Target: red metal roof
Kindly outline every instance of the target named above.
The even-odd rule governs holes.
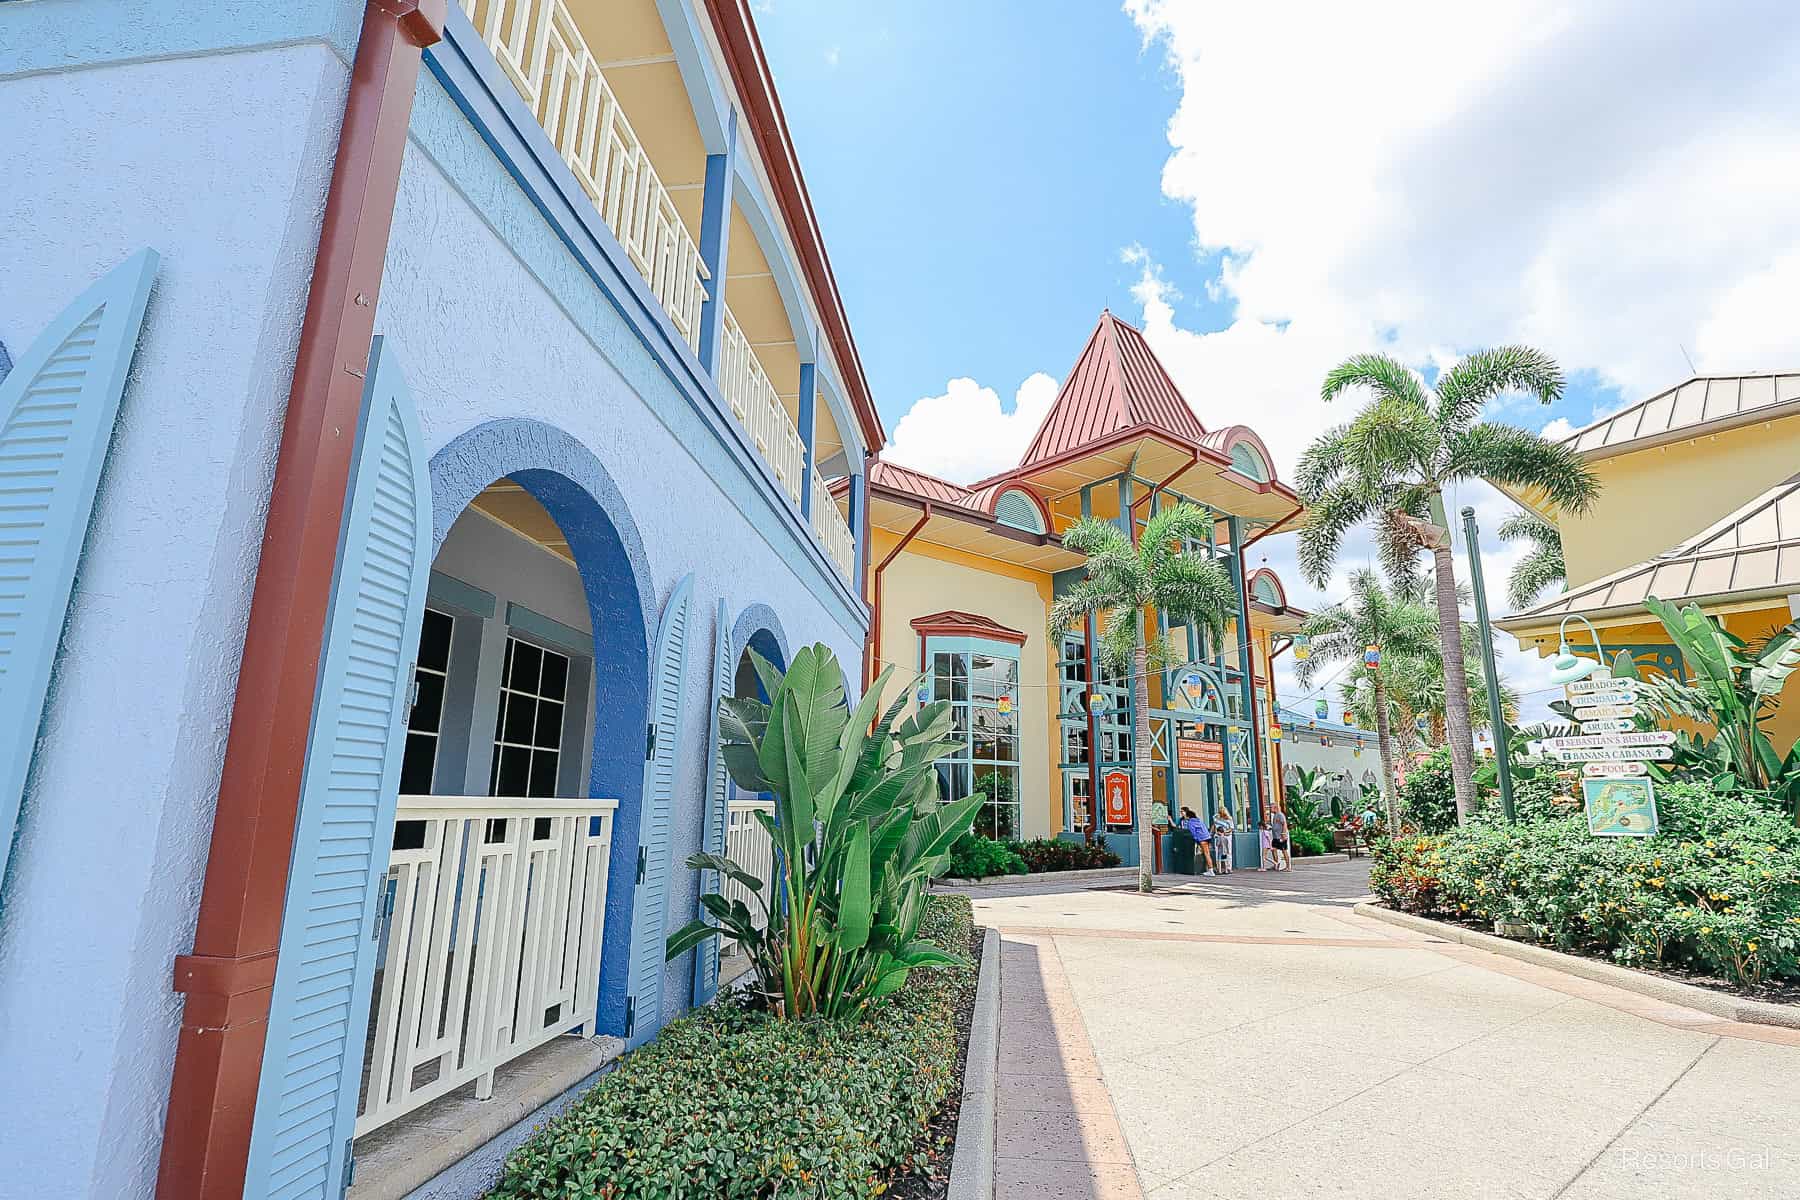
[[[1142,332],[1105,310],[1020,464],[1022,470],[1133,427],[1149,426],[1188,444],[1199,443],[1206,431],[1143,338]]]
[[[922,635],[986,637],[1021,644],[1026,640],[1027,635],[1023,632],[1001,624],[984,616],[957,610],[945,611],[911,619],[910,626]]]
[[[975,497],[968,489],[934,476],[878,458],[869,465],[869,482],[911,495],[919,499],[973,509],[980,507]]]

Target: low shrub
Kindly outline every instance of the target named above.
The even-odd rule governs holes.
[[[656,1200],[694,1196],[729,1198],[861,1198],[881,1195],[896,1164],[923,1165],[918,1143],[932,1115],[956,1084],[956,1017],[963,998],[974,985],[975,967],[968,964],[913,974],[863,1020],[779,1020],[736,1001],[722,1000],[674,1021],[509,1156],[491,1198],[510,1200]],[[919,933],[959,953],[969,944],[973,920],[967,898],[929,897]]]
[[[1027,873],[1027,865],[1011,844],[972,833],[958,840],[952,847],[949,866],[944,874],[952,878],[978,879],[993,876]]]
[[[1102,843],[1050,838],[1039,838],[1013,844],[1012,848],[1033,873],[1118,867],[1122,860]]]
[[[1670,783],[1657,787],[1661,829],[1655,838],[1595,838],[1578,812],[1507,826],[1487,815],[1448,833],[1405,836],[1376,844],[1370,886],[1387,902],[1408,912],[1528,924],[1539,939],[1566,949],[1605,953],[1628,965],[1675,965],[1745,984],[1768,978],[1800,977],[1800,830],[1756,793],[1719,794],[1692,784]]]
[[[1327,853],[1327,837],[1311,829],[1294,828],[1290,832],[1290,843],[1293,854],[1297,856],[1312,856]]]
[[[1399,790],[1401,820],[1427,833],[1438,833],[1457,827],[1457,817],[1450,751],[1446,745],[1432,751],[1423,762],[1409,769]]]

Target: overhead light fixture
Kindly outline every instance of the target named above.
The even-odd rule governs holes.
[[[1607,674],[1604,662],[1604,650],[1597,632],[1589,620],[1578,614],[1568,614],[1559,625],[1559,650],[1552,662],[1551,680],[1555,685],[1563,686],[1588,678],[1598,673]],[[1587,626],[1600,659],[1593,659],[1577,656],[1571,650],[1566,637],[1566,626],[1570,620],[1579,620]]]

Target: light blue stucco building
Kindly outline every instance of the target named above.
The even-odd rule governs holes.
[[[825,642],[860,688],[867,632],[865,462],[883,438],[745,0],[306,0],[178,6],[143,0],[24,0],[0,5],[0,213],[0,421],[0,573],[0,716],[19,732],[0,747],[0,1113],[7,1150],[0,1197],[476,1195],[529,1120],[716,986],[717,956],[662,963],[662,938],[696,912],[698,881],[680,860],[725,836],[727,789],[710,744],[714,698],[739,686],[744,652]],[[446,1104],[480,1116],[442,1134]]]

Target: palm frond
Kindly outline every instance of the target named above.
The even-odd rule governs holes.
[[[1347,389],[1356,388],[1368,389],[1378,397],[1403,400],[1422,410],[1426,408],[1426,393],[1422,382],[1416,374],[1397,360],[1382,354],[1364,354],[1351,357],[1329,372],[1321,388],[1321,398],[1328,402]]]
[[[1471,353],[1440,375],[1435,389],[1438,397],[1437,420],[1447,440],[1472,425],[1480,416],[1487,403],[1506,392],[1529,392],[1545,405],[1562,397],[1566,380],[1554,359],[1546,353],[1524,345],[1511,345]]]
[[[1301,455],[1294,478],[1294,488],[1302,499],[1310,503],[1339,481],[1349,467],[1349,440],[1350,422],[1324,430]]]
[[[1179,555],[1165,558],[1156,568],[1150,580],[1150,602],[1177,624],[1197,623],[1216,638],[1222,635],[1227,615],[1236,609],[1236,590],[1228,573],[1218,562],[1193,555]]]
[[[1444,482],[1478,477],[1500,486],[1539,489],[1563,510],[1576,513],[1587,511],[1601,489],[1597,478],[1582,458],[1570,447],[1549,441],[1535,432],[1499,423],[1483,422],[1455,436],[1448,446]]]
[[[1347,482],[1338,484],[1310,501],[1305,522],[1299,531],[1297,549],[1302,575],[1316,586],[1323,586],[1329,578],[1345,533],[1378,511],[1378,499],[1366,490]]]

